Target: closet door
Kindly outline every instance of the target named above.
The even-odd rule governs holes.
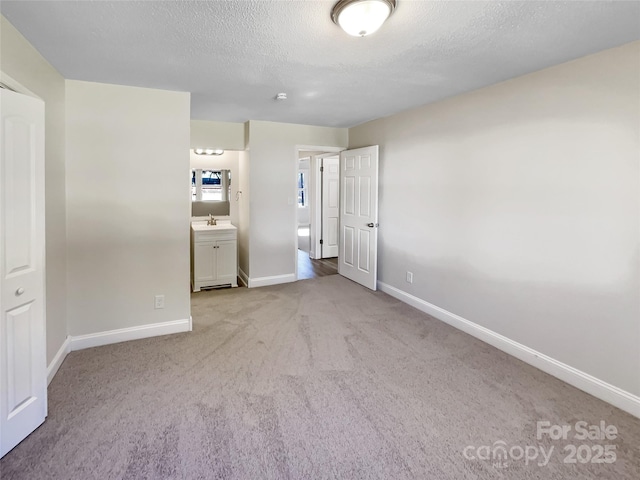
[[[44,268],[44,103],[40,100],[0,88],[0,190],[0,438],[0,456],[3,456],[40,425],[44,421],[47,411]]]

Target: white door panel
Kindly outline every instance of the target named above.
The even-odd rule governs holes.
[[[338,264],[340,274],[373,290],[377,289],[377,270],[378,182],[378,146],[373,146],[342,152],[340,156],[341,170],[341,181],[340,240],[341,246]]]
[[[355,215],[355,177],[351,176],[345,174],[344,182],[344,193],[345,191],[344,199],[345,197],[344,206],[344,214],[349,215]]]
[[[11,343],[7,345],[6,362],[8,375],[7,388],[8,403],[7,404],[8,418],[12,418],[24,407],[34,401],[36,397],[32,396],[34,378],[31,366],[31,348],[31,332],[37,319],[33,301],[6,312],[6,337],[12,339]]]
[[[371,240],[369,231],[364,230],[359,230],[358,261],[358,269],[363,272],[368,274],[371,270],[370,257],[370,246]]]
[[[359,191],[360,195],[359,202],[359,213],[360,217],[369,217],[371,214],[371,177],[359,177]]]
[[[0,456],[3,456],[43,422],[46,415],[46,364],[44,290],[44,103],[40,100],[0,88],[1,127],[0,166],[1,204],[0,209],[0,310],[2,317],[0,321]]]
[[[353,227],[349,226],[343,226],[344,237],[343,242],[343,255],[340,261],[342,263],[349,267],[354,267],[354,253],[355,249],[354,240],[354,236],[355,231]]]
[[[338,234],[339,214],[339,156],[323,158],[322,186],[322,258],[330,258],[339,256]]]
[[[336,249],[336,254],[331,256],[337,256],[338,240],[338,218],[331,218],[327,220],[326,230],[327,238],[326,242],[327,246]]]

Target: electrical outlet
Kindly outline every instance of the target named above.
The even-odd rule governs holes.
[[[407,271],[406,274],[406,281],[411,284],[413,283],[413,273],[409,271]]]
[[[163,309],[165,306],[165,296],[163,295],[156,295],[155,298],[155,309]]]

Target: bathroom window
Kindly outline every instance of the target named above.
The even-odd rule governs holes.
[[[307,197],[306,178],[306,174],[303,172],[298,172],[298,207],[301,208],[307,207],[308,202]]]
[[[192,201],[229,201],[230,186],[231,182],[229,170],[216,170],[194,169],[191,172],[191,185]],[[227,192],[223,191],[223,175],[227,175],[229,188]]]

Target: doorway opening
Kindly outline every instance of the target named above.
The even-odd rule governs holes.
[[[297,280],[309,279],[338,273],[338,240],[339,234],[337,218],[339,207],[337,193],[339,189],[339,152],[344,149],[333,147],[296,147],[296,276]],[[324,159],[331,157],[335,165],[332,174],[334,178],[330,187],[333,200],[331,204],[336,211],[327,216],[327,206],[329,198],[329,185],[323,177],[324,171]],[[323,219],[325,227],[325,231],[331,226],[333,234],[329,235],[323,233]],[[328,248],[331,244],[334,249]]]

